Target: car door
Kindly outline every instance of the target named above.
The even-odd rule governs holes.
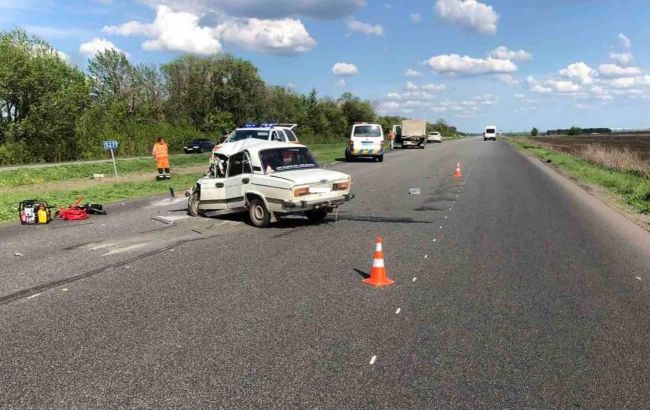
[[[206,177],[200,180],[200,185],[201,191],[199,208],[206,210],[223,210],[227,209],[225,179],[226,178]]]
[[[228,168],[228,176],[225,181],[225,191],[227,206],[230,209],[241,208],[245,206],[245,193],[251,179],[252,171],[251,163],[247,152],[241,152],[230,157]]]

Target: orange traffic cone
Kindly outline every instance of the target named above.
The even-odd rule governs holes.
[[[455,177],[462,177],[462,173],[461,171],[460,164],[461,163],[457,162],[457,166],[455,171],[453,175]]]
[[[395,282],[388,278],[384,263],[384,256],[382,246],[382,238],[377,236],[376,243],[376,249],[374,254],[374,258],[370,276],[369,278],[363,280],[364,283],[374,286],[378,287],[391,285]]]

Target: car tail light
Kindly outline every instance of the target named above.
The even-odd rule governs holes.
[[[297,187],[293,188],[293,196],[296,197],[304,196],[309,194],[309,187],[307,186],[300,186],[302,187]]]
[[[333,184],[333,190],[345,190],[349,189],[350,185],[350,181],[341,181],[343,182],[338,182]]]

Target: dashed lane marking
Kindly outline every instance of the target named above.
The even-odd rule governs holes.
[[[415,282],[416,282],[417,278],[418,277],[413,277],[412,281]]]
[[[377,356],[375,355],[373,355],[370,361],[370,365],[373,365],[375,362],[377,358]]]
[[[429,256],[425,254],[424,258],[427,259],[428,257]]]
[[[36,297],[42,294],[40,293],[38,293],[27,297],[27,299],[35,298]]]
[[[636,276],[636,280],[637,278],[640,282],[642,279],[642,278],[638,276]]]
[[[64,292],[68,291],[68,288],[63,288],[60,290]]]
[[[396,316],[397,315],[401,312],[401,308],[398,307],[395,312]]]

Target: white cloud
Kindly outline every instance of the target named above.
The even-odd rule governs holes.
[[[401,98],[400,94],[393,92],[387,94],[387,98],[396,100],[400,100]]]
[[[426,91],[418,90],[415,90],[411,91],[404,92],[401,97],[404,99],[419,100],[430,100],[435,98],[435,95],[433,93]]]
[[[419,87],[417,85],[410,81],[407,81],[405,84],[404,89],[410,91],[414,91],[419,89]]]
[[[630,49],[631,47],[631,41],[625,34],[621,33],[618,36],[618,40],[620,45],[625,49]]]
[[[350,18],[347,22],[347,26],[351,31],[369,35],[383,36],[384,32],[383,26],[378,24],[374,25],[369,24]]]
[[[522,49],[518,50],[509,50],[506,46],[501,46],[489,52],[489,57],[499,59],[515,61],[519,61],[532,60],[532,54]]]
[[[431,110],[432,111],[438,113],[442,113],[447,111],[447,107],[441,106],[434,106],[430,108]]]
[[[410,77],[421,77],[423,74],[420,72],[410,68],[405,72],[405,76]]]
[[[602,76],[607,77],[629,77],[638,76],[642,74],[642,70],[637,67],[622,67],[615,64],[603,64],[599,66],[599,72]]]
[[[347,76],[359,74],[356,65],[349,63],[342,62],[338,62],[334,64],[331,70],[334,75],[341,76]]]
[[[432,92],[437,92],[442,91],[446,89],[446,86],[443,84],[426,84],[422,86],[421,85],[421,89],[425,91]]]
[[[526,80],[530,91],[535,93],[548,94],[554,92],[562,94],[574,93],[579,91],[581,89],[580,85],[568,80],[556,80],[552,79],[543,81],[539,81],[533,77],[529,76]]]
[[[622,66],[626,66],[632,64],[634,61],[634,56],[632,53],[628,52],[618,53],[613,52],[609,54],[609,58],[616,63]]]
[[[496,78],[500,81],[506,84],[511,85],[515,85],[519,84],[519,80],[516,79],[516,78],[509,74],[496,74],[495,77]]]
[[[79,46],[79,50],[80,54],[91,57],[98,53],[106,50],[111,49],[118,51],[122,51],[111,42],[105,39],[95,38],[90,41],[83,43]]]
[[[222,42],[228,42],[251,50],[275,54],[293,54],[307,51],[314,47],[316,43],[299,20],[289,18],[274,20],[226,18],[215,27],[201,26],[197,15],[184,11],[175,11],[164,5],[157,7],[155,21],[149,25],[136,21],[130,21],[118,26],[106,26],[101,30],[106,33],[127,36],[143,35],[152,38],[141,44],[144,50],[162,50],[179,51],[200,54],[212,54],[220,52],[222,47]]]
[[[208,27],[201,27],[197,16],[188,12],[175,12],[169,7],[162,5],[157,7],[155,20],[150,25],[135,21],[130,21],[119,26],[106,26],[101,30],[106,33],[126,36],[143,35],[152,38],[141,44],[144,50],[161,50],[180,51],[201,54],[209,54],[218,53],[221,49],[221,43],[213,29]]]
[[[434,6],[435,10],[440,17],[453,24],[456,24],[483,34],[496,34],[499,17],[492,7],[475,0],[437,0]]]
[[[642,75],[644,76],[618,78],[611,80],[606,83],[607,86],[614,89],[631,89],[639,87],[645,87],[650,86],[650,75]]]
[[[526,80],[527,83],[530,91],[532,92],[544,94],[551,93],[553,90],[549,87],[544,85],[533,77],[529,76]]]
[[[579,83],[587,85],[594,83],[597,72],[593,69],[583,62],[579,62],[570,65],[567,67],[559,71],[560,75],[567,78],[578,81]]]
[[[196,15],[222,15],[251,18],[284,18],[288,16],[302,16],[320,19],[335,19],[351,15],[355,11],[365,5],[366,0],[139,0],[154,7],[163,4],[178,10],[188,11]]]
[[[457,54],[452,54],[448,55],[441,55],[432,57],[425,62],[431,69],[439,73],[457,75],[474,75],[500,73],[511,73],[517,71],[517,66],[510,60],[495,59],[490,57],[486,59],[473,58],[468,56],[461,56]]]
[[[417,13],[410,13],[409,16],[410,20],[415,23],[419,23],[421,20],[421,15]]]
[[[229,20],[219,25],[215,31],[223,41],[235,44],[251,50],[274,54],[288,55],[305,52],[311,49],[316,45],[316,41],[312,38],[299,20],[288,18],[277,20],[264,20],[255,18],[245,19]]]
[[[340,78],[334,83],[339,87],[344,87],[346,86],[346,82],[344,78]]]
[[[400,108],[400,104],[396,102],[392,101],[382,101],[376,106],[376,110],[381,114],[385,114],[394,113],[398,112]]]

